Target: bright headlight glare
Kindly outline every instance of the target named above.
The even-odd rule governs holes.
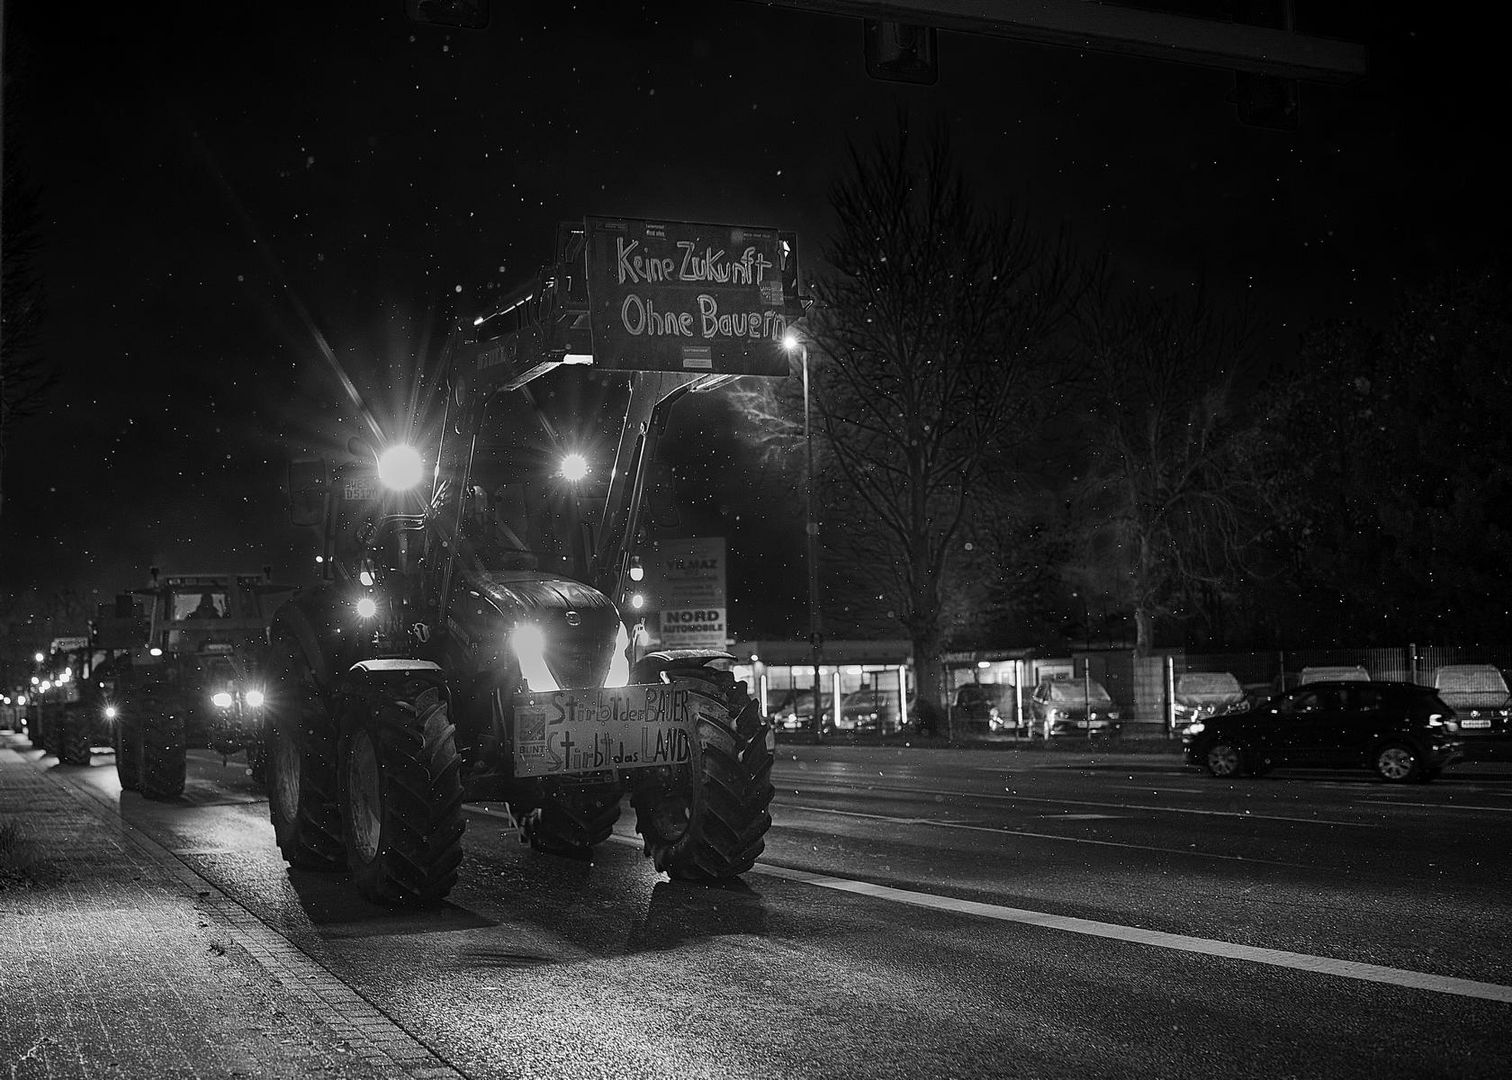
[[[628,650],[630,639],[623,623],[619,623],[617,631],[611,664],[603,686],[607,688],[623,687],[629,684],[630,668]]]
[[[538,626],[528,623],[522,623],[515,628],[510,637],[510,643],[518,661],[521,673],[529,689],[537,691],[557,691],[560,687],[546,662],[545,651],[546,643],[544,634]]]
[[[409,490],[419,484],[424,477],[424,464],[420,454],[414,447],[404,444],[397,444],[385,450],[378,458],[378,474],[380,482],[387,488],[397,491]]]
[[[360,618],[365,619],[369,619],[375,616],[377,612],[377,603],[372,597],[363,597],[357,601],[356,610]]]
[[[118,714],[118,710],[116,706],[112,705],[107,705],[103,711],[104,717],[108,720],[113,720],[117,718]]]
[[[560,475],[571,483],[585,479],[590,470],[587,459],[581,453],[569,453],[563,457],[560,467]]]
[[[212,703],[219,708],[229,708],[233,702],[232,694],[223,691],[215,693],[212,697]]]
[[[1190,735],[1196,735],[1205,730],[1205,725],[1199,721],[1188,725],[1185,729],[1185,732]]]
[[[257,708],[263,706],[265,699],[264,694],[259,690],[254,689],[246,691],[245,698],[246,704],[250,707]]]

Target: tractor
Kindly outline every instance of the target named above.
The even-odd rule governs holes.
[[[409,440],[385,436],[376,416],[365,413],[372,436],[351,439],[348,457],[290,464],[291,517],[320,531],[322,582],[293,596],[273,620],[267,773],[271,819],[280,849],[292,867],[345,872],[366,899],[387,905],[434,905],[453,889],[462,860],[463,802],[502,802],[522,839],[541,852],[579,858],[609,837],[627,793],[646,856],[673,879],[716,883],[751,869],[771,824],[773,731],[721,648],[647,650],[646,629],[630,601],[643,550],[658,527],[671,527],[669,474],[656,453],[676,401],[746,376],[786,376],[782,331],[801,312],[795,239],[773,229],[592,217],[560,226],[551,262],[486,314],[452,332],[440,360],[445,396],[431,416],[411,418]]]
[[[208,748],[227,756],[244,750],[252,777],[262,783],[264,735],[263,702],[270,616],[277,603],[294,589],[273,583],[269,567],[258,573],[161,574],[153,567],[151,586],[132,591],[147,600],[148,612],[145,641],[98,672],[103,704],[113,721],[116,764],[122,788],[156,800],[176,799],[185,787],[188,748]]]
[[[129,664],[131,651],[145,639],[146,622],[134,597],[124,593],[111,603],[99,604],[96,617],[89,622],[87,635],[54,640],[49,666],[54,684],[49,696],[57,698],[57,705],[49,710],[45,730],[40,736],[49,752],[55,753],[62,764],[84,766],[91,765],[93,748],[117,743],[116,721],[119,711],[113,702],[115,681]]]

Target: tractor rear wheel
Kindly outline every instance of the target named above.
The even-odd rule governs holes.
[[[624,789],[619,781],[611,777],[599,783],[564,784],[547,800],[540,805],[539,812],[522,815],[531,848],[540,852],[571,857],[585,855],[596,845],[607,840],[620,813]]]
[[[764,837],[772,822],[767,809],[775,793],[770,778],[775,742],[773,730],[742,682],[737,684],[729,672],[703,667],[668,668],[667,678],[699,684],[693,695],[697,720],[691,739],[691,762],[687,765],[641,770],[630,797],[646,852],[658,869],[681,881],[710,881],[728,879],[748,871],[764,848]]]
[[[123,791],[139,791],[141,784],[141,766],[143,743],[140,724],[135,718],[129,719],[122,717],[117,720],[113,741],[116,755],[116,769]]]
[[[175,799],[183,793],[186,775],[186,737],[184,716],[176,712],[151,711],[141,720],[142,754],[140,761],[140,792],[145,798],[157,800]]]
[[[58,754],[60,763],[77,766],[88,766],[91,762],[92,738],[92,726],[89,716],[82,707],[64,707],[59,726],[59,741]]]
[[[274,687],[267,704],[266,784],[276,841],[286,861],[295,868],[326,871],[341,870],[345,864],[336,776],[337,736],[335,722],[325,707],[311,669],[296,641],[282,637],[275,645]]]
[[[348,867],[359,890],[371,902],[388,905],[422,906],[440,902],[455,884],[462,855],[461,841],[464,830],[460,760],[443,687],[431,680],[411,679],[386,691],[371,711],[357,706],[345,717],[339,760],[343,834]]]

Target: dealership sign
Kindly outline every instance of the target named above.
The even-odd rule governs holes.
[[[648,598],[647,607],[657,614],[658,636],[662,647],[725,649],[729,637],[726,622],[726,572],[725,541],[721,536],[664,540],[657,542],[643,561],[646,568],[644,590]]]
[[[607,368],[665,371],[705,371],[724,374],[787,375],[789,365],[780,345],[787,328],[780,239],[775,229],[590,217],[586,219],[587,280],[595,365]]]

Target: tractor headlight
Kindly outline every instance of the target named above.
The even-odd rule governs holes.
[[[546,639],[538,625],[522,623],[511,632],[510,643],[519,664],[521,674],[529,689],[543,692],[560,690],[559,685],[550,670],[545,657]]]
[[[259,690],[254,689],[246,691],[245,698],[245,703],[250,707],[255,708],[259,708],[263,706],[265,699],[263,692]]]
[[[396,444],[386,449],[378,458],[377,466],[379,480],[386,487],[395,491],[406,491],[418,485],[424,479],[424,462],[418,450],[406,444]]]
[[[372,618],[377,614],[377,602],[371,597],[364,596],[356,602],[356,611],[359,617],[365,620]]]
[[[106,705],[103,711],[103,715],[107,721],[114,721],[119,715],[117,707],[113,705]]]
[[[630,680],[630,664],[628,654],[629,636],[622,621],[618,626],[611,664],[603,685],[606,689],[627,686]]]
[[[222,690],[213,695],[211,700],[215,706],[222,709],[231,707],[233,703],[233,699],[231,694]]]

